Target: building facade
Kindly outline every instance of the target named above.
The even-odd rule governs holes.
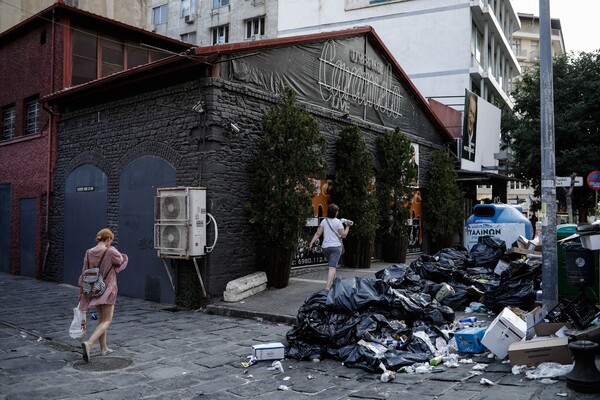
[[[261,134],[261,119],[287,84],[298,93],[298,100],[318,121],[327,143],[328,178],[336,182],[332,151],[340,131],[348,125],[357,125],[363,133],[368,147],[375,154],[375,141],[382,132],[399,126],[418,149],[420,183],[424,178],[434,150],[445,149],[452,138],[370,27],[351,30],[236,44],[199,47],[187,57],[174,56],[135,70],[126,71],[48,96],[44,100],[61,110],[58,140],[58,156],[53,188],[52,232],[64,232],[64,237],[80,236],[103,221],[118,231],[118,247],[130,257],[129,267],[123,272],[122,294],[169,303],[175,298],[166,270],[175,276],[195,270],[191,259],[159,259],[153,245],[154,205],[157,187],[206,187],[206,207],[218,226],[218,240],[210,254],[198,259],[199,267],[208,295],[220,296],[228,281],[261,269],[256,250],[262,238],[256,237],[247,213],[251,178],[248,167],[254,152],[254,145]],[[65,251],[52,253],[51,264],[64,266],[63,276],[74,276]],[[71,216],[86,211],[92,201],[96,211],[84,220],[74,220]],[[356,84],[340,86],[337,77]],[[213,233],[207,229],[207,243],[212,243]],[[65,245],[59,237],[59,249]]]
[[[0,271],[35,277],[53,276],[57,266],[49,264],[48,257],[56,248],[56,237],[49,237],[50,196],[58,148],[56,133],[56,124],[60,116],[45,105],[41,98],[55,92],[151,62],[188,48],[186,44],[86,12],[61,3],[56,3],[0,34],[0,118],[2,122],[0,128]],[[94,232],[88,232],[87,238],[67,238],[67,247],[71,239],[89,242]],[[142,46],[143,42],[157,48],[169,49],[169,53]],[[80,254],[68,260],[75,265],[81,262]]]

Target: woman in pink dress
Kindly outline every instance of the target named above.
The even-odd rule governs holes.
[[[85,312],[91,308],[95,308],[98,314],[98,325],[87,341],[82,342],[83,360],[89,362],[91,358],[90,351],[96,341],[100,343],[100,350],[102,355],[110,354],[113,350],[107,346],[107,331],[112,321],[118,291],[117,282],[117,274],[126,268],[128,261],[127,255],[119,252],[115,247],[110,247],[115,236],[110,229],[106,228],[97,233],[96,241],[98,242],[96,246],[86,251],[83,264],[82,273],[79,279],[80,293],[79,300],[80,304],[79,309]],[[92,298],[82,295],[83,273],[86,269],[94,266],[99,267],[101,273],[104,278],[106,289],[104,293],[99,297]]]

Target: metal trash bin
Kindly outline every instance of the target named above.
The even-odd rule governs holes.
[[[581,293],[581,288],[576,284],[571,283],[568,276],[566,254],[566,246],[573,244],[580,246],[580,241],[577,240],[573,242],[557,243],[557,250],[558,278],[558,294],[560,299],[573,299]],[[598,251],[592,251],[594,277],[592,282],[585,290],[586,295],[590,298],[598,299],[599,290],[598,273],[599,268]],[[577,224],[562,224],[557,226],[557,238],[559,241],[577,233]],[[575,257],[574,263],[577,257],[574,253],[571,257]],[[591,274],[590,270],[586,270],[587,273]]]
[[[567,283],[573,286],[581,287],[581,288],[594,286],[595,282],[595,264],[594,259],[596,255],[594,251],[582,247],[581,242],[573,242],[565,244],[566,269]]]

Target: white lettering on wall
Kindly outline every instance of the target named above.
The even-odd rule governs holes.
[[[392,118],[401,117],[401,87],[392,84],[392,69],[390,64],[385,65],[353,50],[350,53],[350,59],[359,66],[348,66],[343,60],[336,60],[336,52],[335,43],[328,41],[324,45],[319,62],[319,86],[322,99],[329,103],[334,108],[348,113],[350,102],[354,102],[357,105],[368,105]]]

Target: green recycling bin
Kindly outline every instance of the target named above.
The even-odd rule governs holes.
[[[566,253],[565,244],[559,243],[557,247],[558,279],[558,294],[560,299],[572,299],[581,293],[581,287],[573,286],[568,283],[566,259]],[[585,292],[588,298],[591,299],[598,300],[599,292],[599,283],[598,274],[599,268],[598,251],[594,251],[594,257],[595,277],[593,286],[585,288]],[[557,226],[557,240],[563,239],[577,233],[577,224],[562,224]]]

